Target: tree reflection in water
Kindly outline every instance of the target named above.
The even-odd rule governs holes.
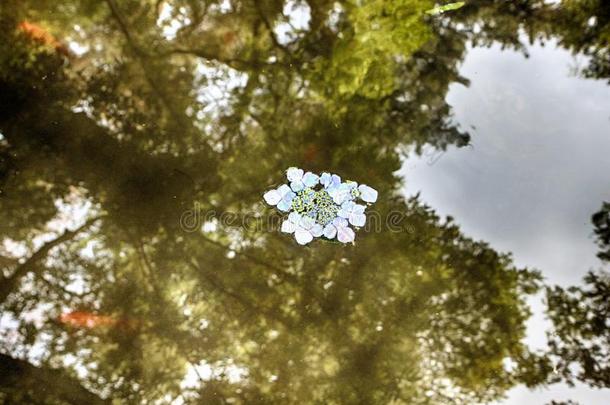
[[[87,1],[62,3],[6,0],[0,10],[3,30],[0,34],[0,223],[2,228],[0,298],[2,308],[0,397],[6,403],[170,403],[406,403],[410,404],[467,403],[497,399],[514,384],[539,385],[557,378],[551,372],[556,353],[533,353],[521,342],[529,312],[524,300],[542,285],[538,272],[514,267],[509,257],[463,235],[450,218],[442,219],[416,199],[400,197],[400,179],[395,176],[404,148],[466,146],[470,136],[455,126],[445,96],[451,82],[469,83],[457,73],[468,43],[483,47],[497,41],[508,47],[524,49],[522,31],[532,39],[557,38],[561,46],[592,56],[585,76],[608,78],[608,9],[601,1],[550,6],[541,1],[472,1],[459,10],[432,17],[426,14],[434,2],[413,0],[356,2],[198,1]],[[242,217],[256,211],[265,222],[273,213],[261,200],[265,187],[294,164],[318,173],[328,169],[375,185],[380,191],[376,207],[382,218],[399,211],[401,220],[359,236],[356,246],[315,243],[305,249],[277,231],[248,226],[230,227],[217,220],[226,212]],[[181,227],[180,216],[194,206],[214,214],[200,231],[188,232]],[[291,6],[310,16],[306,28],[279,35],[275,27],[289,23]],[[608,386],[607,368],[586,368],[587,378],[575,377],[598,386]],[[550,316],[560,324],[563,292],[549,289]],[[554,345],[573,349],[574,339]],[[561,377],[572,378],[567,366]]]

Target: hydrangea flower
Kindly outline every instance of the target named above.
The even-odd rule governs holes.
[[[289,186],[285,185],[282,185],[275,190],[271,190],[264,194],[263,197],[268,204],[271,205],[277,206],[278,209],[285,212],[289,211],[292,205],[292,201],[297,195],[291,190]]]
[[[355,237],[355,232],[348,226],[348,222],[343,218],[338,217],[333,220],[334,221],[325,227],[323,231],[323,235],[328,239],[334,239],[336,235],[338,241],[345,243],[349,243],[354,241]]]
[[[355,237],[355,232],[348,226],[348,222],[343,218],[338,217],[333,221],[333,225],[337,230],[337,238],[340,242],[345,243],[350,243],[354,241]]]
[[[357,191],[357,183],[353,182],[345,182],[347,183],[342,183],[337,186],[330,189],[329,193],[333,199],[336,204],[341,205],[346,201],[351,200],[357,197],[357,194],[353,193],[353,189]]]
[[[318,176],[310,172],[304,173],[303,169],[293,168],[295,167],[287,169],[287,177],[290,182],[290,188],[295,192],[301,191],[307,187],[309,188],[313,187],[318,184],[319,180]]]
[[[263,197],[268,204],[275,206],[281,211],[289,213],[288,218],[282,223],[281,231],[287,233],[294,234],[297,243],[304,245],[308,244],[315,238],[336,239],[342,243],[352,243],[355,238],[355,231],[349,226],[362,227],[366,222],[365,210],[366,205],[356,203],[357,198],[366,204],[374,203],[377,199],[379,193],[369,186],[351,181],[342,182],[341,177],[335,174],[324,172],[319,175],[293,167],[285,171],[289,184],[284,184],[277,188],[266,192]]]
[[[297,243],[304,245],[312,241],[314,237],[320,237],[323,233],[323,229],[321,225],[316,223],[314,218],[307,216],[303,216],[295,212],[289,214],[288,219],[284,221],[281,228],[282,232],[290,233],[294,233]]]
[[[366,206],[357,204],[350,200],[343,202],[337,215],[342,218],[347,219],[351,225],[359,227],[363,227],[366,221],[366,217],[364,213]]]
[[[331,189],[337,187],[341,184],[341,179],[338,175],[325,172],[321,174],[320,178],[320,182],[324,187],[326,189]]]
[[[378,195],[378,191],[364,184],[362,184],[358,186],[358,190],[360,194],[360,198],[364,201],[368,203],[372,203],[376,202]]]

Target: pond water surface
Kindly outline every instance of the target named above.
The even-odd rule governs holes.
[[[610,294],[610,158],[610,7],[602,1],[473,0],[431,13],[438,4],[427,0],[367,1],[99,0],[52,2],[5,0],[0,5],[0,279],[0,403],[49,404],[607,404],[610,397]],[[303,246],[280,228],[287,215],[264,201],[263,194],[285,182],[290,166],[317,173],[330,172],[377,189],[377,202],[366,206],[366,225],[354,226],[355,242],[321,236]]]

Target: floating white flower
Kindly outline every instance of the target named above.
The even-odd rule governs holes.
[[[353,230],[348,226],[348,221],[343,218],[337,218],[333,221],[333,225],[337,231],[337,238],[339,242],[345,243],[349,243],[353,242],[355,238],[355,234]]]
[[[363,184],[359,186],[356,182],[350,181],[342,182],[338,175],[325,172],[319,176],[311,172],[305,172],[301,169],[292,166],[285,172],[290,185],[285,184],[273,190],[267,192],[262,196],[268,204],[273,205],[283,212],[289,212],[288,218],[282,223],[281,231],[287,233],[294,234],[296,241],[303,246],[307,244],[317,237],[323,237],[330,240],[335,239],[342,243],[352,243],[355,238],[355,231],[349,226],[362,227],[366,222],[365,205],[354,203],[357,198],[366,203],[372,203],[377,200],[378,192],[371,187]]]
[[[328,192],[331,196],[336,204],[341,205],[346,201],[353,200],[355,197],[353,190],[357,190],[357,183],[353,182],[345,182],[347,183],[342,183],[337,186],[332,188]]]
[[[360,194],[360,198],[364,201],[368,203],[372,203],[376,202],[378,195],[378,191],[364,184],[362,184],[358,186],[358,190]]]
[[[281,227],[281,231],[287,233],[294,233],[299,222],[301,218],[301,215],[295,212],[291,212],[286,220],[284,220]]]
[[[326,225],[323,230],[323,235],[328,239],[334,239],[337,233],[337,229],[334,225],[333,223],[330,223]],[[336,217],[335,220],[337,219]]]
[[[314,219],[308,216],[302,216],[295,212],[289,214],[288,219],[283,222],[281,229],[282,232],[295,234],[295,239],[299,244],[304,245],[312,241],[314,237],[320,237],[323,233],[323,229],[321,225],[316,223]]]
[[[323,234],[327,239],[333,239],[336,237],[339,242],[345,243],[349,243],[353,242],[355,238],[355,234],[353,230],[348,226],[348,221],[341,217],[337,217],[329,224],[324,227]]]
[[[268,204],[276,206],[280,210],[286,212],[290,211],[291,207],[292,201],[296,195],[287,185],[282,185],[275,190],[271,190],[264,194],[263,197]]]
[[[320,183],[327,189],[332,189],[339,186],[341,183],[341,179],[338,175],[325,172],[321,174],[320,179]]]
[[[364,213],[366,207],[362,205],[357,204],[350,200],[348,200],[342,204],[340,209],[337,214],[339,217],[347,219],[351,225],[359,227],[363,227],[366,221],[366,217]]]
[[[302,169],[292,167],[287,170],[287,177],[290,182],[290,188],[295,192],[301,191],[306,188],[311,188],[317,185],[319,181],[319,177],[317,175],[310,172],[305,173]]]

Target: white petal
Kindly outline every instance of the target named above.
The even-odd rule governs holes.
[[[354,232],[351,228],[347,227],[338,227],[337,230],[337,237],[340,242],[344,243],[348,243],[353,242],[355,238],[355,234]]]
[[[277,190],[282,197],[283,197],[292,192],[292,191],[288,185],[284,184],[279,187],[278,188]]]
[[[341,217],[342,218],[349,218],[349,217],[351,213],[347,210],[342,208],[337,212],[337,216]]]
[[[313,187],[318,184],[319,180],[319,178],[316,174],[309,172],[307,172],[303,177],[302,182],[308,187]]]
[[[291,233],[295,232],[296,228],[296,224],[292,222],[289,220],[285,220],[282,224],[281,228],[281,232],[287,233]]]
[[[353,196],[351,195],[351,191],[353,187],[346,183],[342,183],[340,186],[335,189],[332,189],[332,192],[329,192],[333,198],[335,203],[340,205],[344,203],[345,201],[352,200]]]
[[[297,181],[301,180],[303,176],[303,170],[295,167],[292,167],[287,170],[287,177],[290,182]]]
[[[329,181],[327,185],[323,186],[327,189],[330,193],[330,190],[338,189],[341,185],[341,178],[338,176],[334,174],[331,175],[331,180]]]
[[[299,213],[295,212],[291,212],[288,217],[289,222],[290,220],[294,225],[298,224],[301,218],[301,216]]]
[[[366,217],[364,214],[360,214],[352,213],[349,217],[349,223],[357,227],[363,227],[366,221]]]
[[[356,204],[352,201],[346,201],[341,204],[341,209],[343,209],[346,211],[351,212],[354,208]]]
[[[290,186],[293,191],[296,192],[303,190],[305,187],[304,183],[300,180],[296,180],[291,182]]]
[[[354,204],[351,209],[352,213],[357,214],[363,214],[365,210],[366,207],[363,205],[358,204]]]
[[[342,218],[335,218],[333,221],[333,225],[338,228],[339,227],[346,227],[348,226],[348,222],[346,219]]]
[[[330,224],[327,224],[323,231],[324,236],[329,239],[333,239],[336,235],[337,233],[337,229],[334,225]]]
[[[277,205],[277,207],[280,211],[287,212],[292,208],[292,203],[284,199],[282,199]]]
[[[322,173],[319,180],[321,184],[325,187],[328,187],[331,183],[332,178],[330,174],[326,172]]]
[[[333,190],[329,193],[333,199],[333,200],[336,204],[340,205],[348,199],[348,193],[346,193],[344,189],[343,191],[341,188],[338,188]]]
[[[373,188],[363,184],[358,187],[358,189],[360,192],[360,197],[363,201],[371,203],[373,203],[377,200],[378,196],[378,194],[377,190],[373,189]]]
[[[313,240],[313,237],[311,233],[307,230],[297,227],[296,231],[295,232],[295,238],[298,244],[305,245]]]
[[[276,190],[270,190],[263,195],[264,200],[270,205],[277,205],[282,198],[282,195]]]
[[[307,230],[310,230],[315,224],[315,220],[312,218],[308,216],[303,216],[300,221],[299,224],[299,226]]]
[[[311,227],[310,232],[314,237],[318,237],[322,236],[323,232],[323,227],[319,224],[316,223]]]

